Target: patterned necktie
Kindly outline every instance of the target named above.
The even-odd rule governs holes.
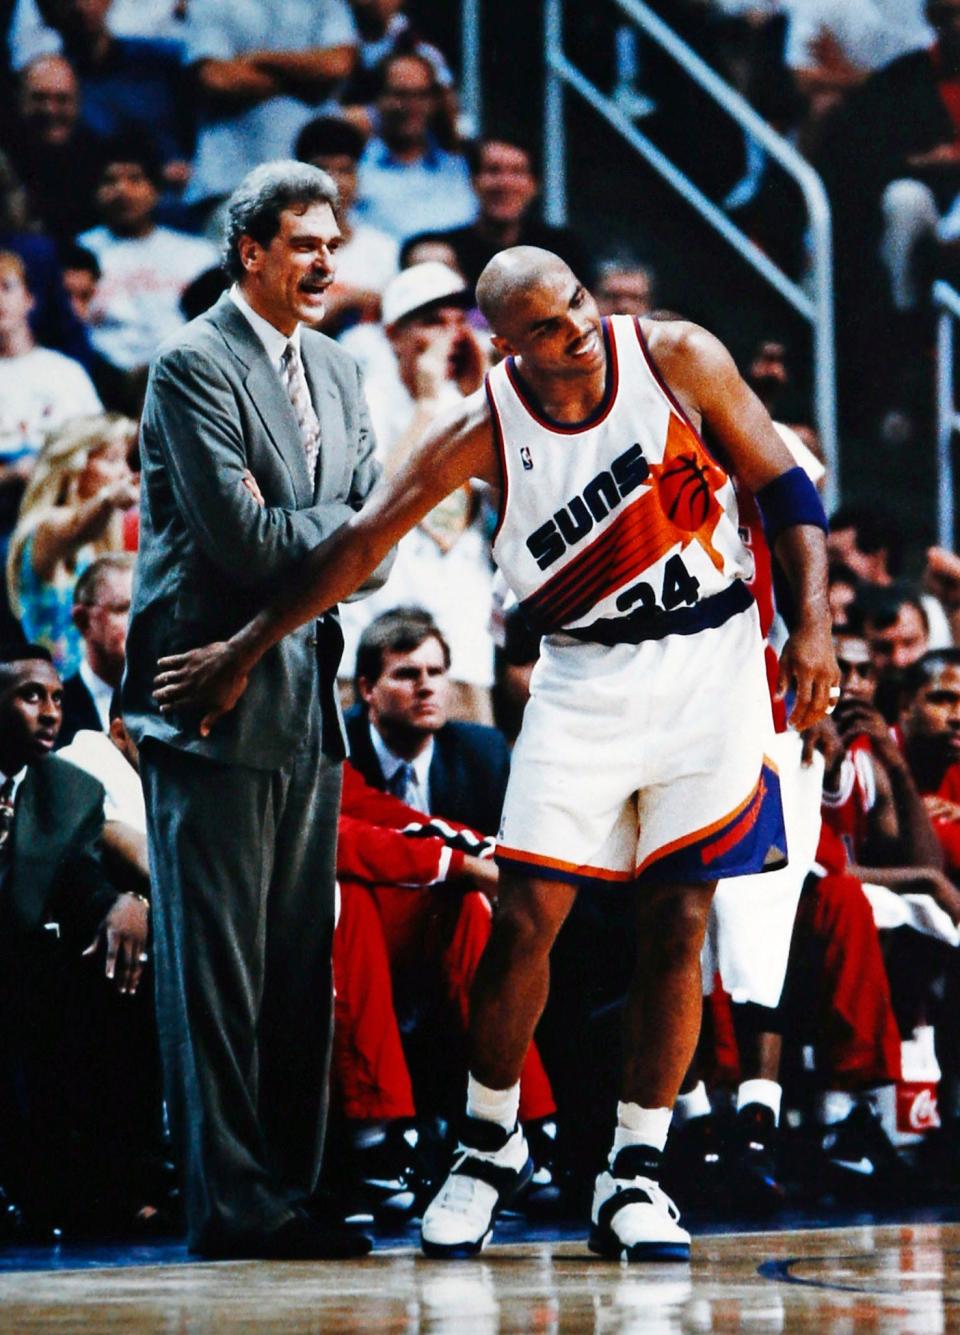
[[[398,766],[388,783],[388,790],[407,805],[417,810],[422,810],[419,789],[414,768],[410,763],[405,762]]]
[[[295,413],[300,430],[309,476],[314,480],[320,447],[320,424],[313,406],[301,358],[295,345],[290,341],[284,350],[281,360],[281,376]]]
[[[8,845],[10,841],[13,826],[14,814],[14,803],[13,799],[14,785],[14,780],[11,776],[0,788],[0,861],[9,854]]]

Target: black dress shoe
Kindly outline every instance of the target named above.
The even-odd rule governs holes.
[[[349,1259],[365,1256],[372,1248],[372,1238],[352,1228],[319,1225],[304,1214],[298,1214],[273,1231],[219,1239],[213,1243],[199,1245],[195,1250],[200,1255],[210,1259],[253,1259],[298,1260]]]

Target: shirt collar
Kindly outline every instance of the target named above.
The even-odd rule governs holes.
[[[261,342],[272,365],[279,371],[284,352],[288,344],[292,343],[299,355],[301,342],[301,326],[299,322],[289,338],[255,311],[244,296],[238,284],[234,283],[229,292],[230,298],[248,321]]]
[[[397,756],[387,745],[371,720],[368,724],[372,744],[386,782],[389,784],[397,770],[405,763],[411,764],[419,786],[422,792],[426,793],[430,766],[433,758],[434,740],[430,737],[428,744],[420,754],[409,762]]]
[[[113,695],[113,688],[101,679],[91,668],[87,659],[82,657],[79,668],[79,676],[92,698],[104,732],[109,732],[109,713]]]

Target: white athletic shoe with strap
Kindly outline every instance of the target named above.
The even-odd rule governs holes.
[[[588,1244],[591,1251],[605,1257],[627,1261],[688,1261],[690,1253],[690,1234],[680,1226],[678,1209],[656,1180],[661,1155],[646,1146],[628,1146],[618,1152],[607,1170],[599,1174],[596,1181],[591,1217],[591,1227]]]
[[[495,1123],[468,1117],[464,1121],[451,1169],[441,1188],[424,1212],[421,1228],[421,1248],[427,1256],[450,1259],[466,1258],[477,1254],[489,1243],[496,1217],[528,1183],[533,1173],[533,1165],[523,1132],[518,1124],[511,1133]]]

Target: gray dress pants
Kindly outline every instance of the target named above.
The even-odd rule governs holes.
[[[271,771],[221,764],[146,738],[141,749],[141,769],[148,816],[158,1024],[171,1125],[184,1183],[189,1244],[201,1247],[273,1229],[292,1217],[292,1206],[314,1192],[320,1167],[326,1114],[332,1018],[332,951],[336,843],[342,767],[322,755],[318,719],[306,724],[302,744],[285,769]]]

